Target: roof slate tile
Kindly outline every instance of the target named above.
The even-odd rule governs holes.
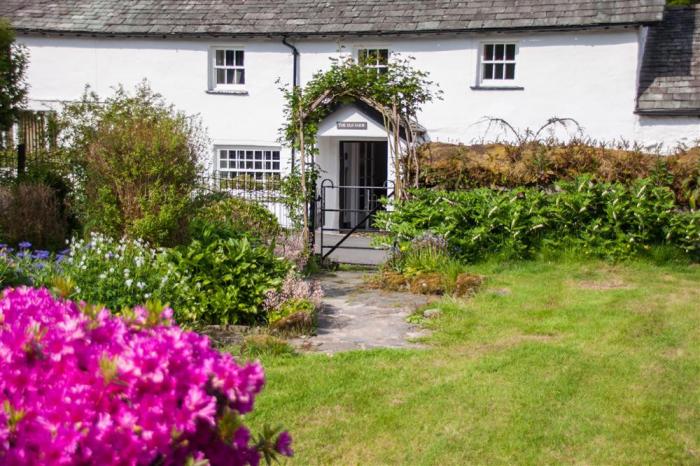
[[[558,27],[579,27],[620,24],[652,23],[662,19],[664,0],[476,0],[466,1],[424,0],[420,1],[392,0],[374,1],[368,0],[55,0],[1,0],[0,16],[8,17],[19,31],[101,34],[106,32],[115,33],[113,25],[124,25],[120,29],[134,35],[146,34],[169,35],[175,27],[194,35],[306,35],[327,34],[329,23],[333,30],[351,34],[382,33],[414,33],[444,31],[461,31],[487,28]]]

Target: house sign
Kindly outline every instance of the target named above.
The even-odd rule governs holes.
[[[344,122],[338,121],[337,124],[337,129],[356,130],[367,130],[368,126],[367,122],[356,122],[348,121]]]

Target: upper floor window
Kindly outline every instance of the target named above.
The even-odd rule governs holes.
[[[239,87],[245,84],[245,64],[244,66],[245,55],[244,51],[240,49],[224,48],[216,48],[212,50],[212,89],[222,89]]]
[[[516,56],[517,48],[515,43],[484,43],[482,47],[480,71],[481,84],[495,84],[511,82],[515,80],[516,64]]]
[[[388,71],[389,55],[389,49],[373,49],[367,48],[367,49],[358,49],[358,63],[366,67],[374,69],[380,74],[386,73]]]

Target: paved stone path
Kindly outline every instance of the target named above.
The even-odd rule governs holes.
[[[416,348],[422,346],[410,340],[426,335],[425,331],[416,326],[406,322],[406,318],[418,307],[427,304],[431,298],[408,293],[390,292],[368,288],[363,277],[369,272],[355,271],[339,271],[321,276],[320,280],[325,293],[322,309],[319,314],[317,334],[311,337],[293,340],[291,344],[304,351],[314,351],[326,353],[377,348]]]

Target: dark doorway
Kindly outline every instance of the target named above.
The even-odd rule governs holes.
[[[339,189],[340,229],[352,229],[371,211],[377,206],[381,198],[387,195],[388,160],[387,141],[340,141],[340,162]],[[366,221],[359,228],[364,229],[371,229],[370,221]]]

